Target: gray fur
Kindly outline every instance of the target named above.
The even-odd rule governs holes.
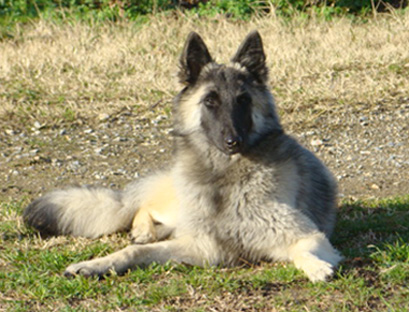
[[[261,37],[257,32],[252,32],[244,41],[230,64],[222,65],[214,63],[202,39],[196,33],[189,35],[181,59],[181,78],[187,85],[175,99],[175,153],[173,167],[131,184],[122,193],[103,189],[77,188],[54,192],[34,201],[24,212],[27,223],[48,234],[68,234],[95,237],[131,227],[132,219],[135,214],[132,231],[136,244],[105,257],[68,266],[65,274],[103,275],[112,270],[122,273],[137,266],[144,266],[154,262],[164,263],[170,260],[197,265],[238,265],[241,261],[250,262],[282,260],[291,261],[313,281],[324,280],[332,274],[341,257],[328,240],[334,228],[336,209],[336,184],[331,174],[316,157],[283,131],[275,107],[274,99],[266,87],[267,71]],[[161,194],[162,186],[167,209],[159,213],[156,193]]]

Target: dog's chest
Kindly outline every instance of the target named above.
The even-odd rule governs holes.
[[[213,216],[210,220],[216,240],[221,244],[225,250],[232,248],[236,252],[245,253],[249,246],[252,248],[257,244],[273,234],[275,216],[273,211],[269,210],[266,203],[274,200],[274,193],[275,185],[271,179],[265,186],[266,180],[263,181],[263,174],[255,173],[241,180],[228,183],[225,181],[223,185],[219,185],[215,191],[214,210]]]
[[[257,261],[267,257],[268,250],[282,231],[283,216],[289,212],[284,210],[295,206],[292,201],[295,199],[297,175],[291,162],[268,165],[258,163],[249,165],[239,162],[214,179],[205,179],[212,183],[199,183],[195,180],[185,184],[186,188],[184,193],[189,201],[184,202],[189,222],[189,230],[208,235],[214,239],[219,245],[220,249],[226,257],[225,261],[231,263],[242,257],[250,261]],[[282,207],[283,202],[286,207]]]
[[[247,171],[234,172],[235,177],[232,181],[232,175],[226,176],[226,180],[221,182],[215,189],[219,202],[215,202],[213,217],[210,221],[214,230],[214,234],[216,239],[228,256],[233,255],[252,261],[257,261],[266,257],[271,243],[279,238],[283,230],[282,224],[290,210],[294,209],[295,205],[294,201],[297,188],[294,184],[297,174],[291,174],[292,166],[287,164],[272,168],[251,168]]]

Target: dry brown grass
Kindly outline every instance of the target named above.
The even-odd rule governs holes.
[[[315,147],[340,179],[340,190],[346,194],[395,194],[407,193],[407,140],[408,109],[400,113],[400,107],[408,106],[409,74],[409,12],[400,16],[380,16],[365,23],[354,23],[347,19],[324,22],[280,21],[270,17],[241,23],[218,19],[154,18],[146,25],[120,24],[91,26],[79,23],[58,25],[42,21],[23,27],[13,39],[0,42],[0,244],[0,311],[89,310],[193,311],[384,311],[388,310],[407,311],[408,261],[395,258],[397,254],[406,255],[408,250],[379,254],[367,246],[383,246],[383,242],[407,241],[408,199],[372,204],[361,203],[343,204],[334,243],[347,258],[338,276],[328,284],[312,285],[292,267],[264,265],[260,268],[210,269],[198,270],[182,266],[139,270],[122,277],[113,276],[104,280],[66,279],[60,275],[68,264],[106,254],[127,244],[127,237],[119,234],[97,241],[64,237],[42,239],[25,227],[20,217],[25,204],[40,193],[75,182],[122,186],[138,173],[165,159],[171,143],[164,139],[170,127],[166,118],[161,127],[148,121],[169,105],[171,99],[180,87],[176,79],[177,60],[188,31],[195,30],[202,35],[217,61],[227,61],[248,31],[258,29],[263,37],[269,65],[272,89],[277,98],[286,129],[318,132],[301,138],[305,140],[330,138],[330,145]],[[51,126],[61,120],[69,123],[78,115],[92,121],[102,113],[113,114],[111,120],[94,125],[90,122],[70,129],[66,124],[59,128],[31,129],[35,121]],[[368,127],[356,122],[363,110],[378,107],[368,118]],[[351,111],[360,113],[342,129],[327,131],[328,127],[339,127]],[[318,125],[316,116],[323,114],[330,117]],[[388,152],[401,162],[401,167],[395,167]],[[387,147],[388,142],[395,143],[395,137],[403,146]],[[108,178],[96,182],[96,174]],[[154,110],[143,110],[159,102]],[[374,142],[372,146],[366,141],[369,136]],[[134,108],[120,113],[124,107]],[[384,109],[394,113],[383,115]],[[380,184],[378,193],[372,188]],[[96,153],[102,147],[107,150]]]
[[[205,40],[215,58],[220,61],[228,61],[246,33],[257,28],[262,34],[270,68],[271,84],[283,114],[289,113],[300,122],[311,120],[323,111],[341,111],[345,105],[359,107],[360,103],[372,105],[391,98],[397,99],[406,94],[409,89],[409,13],[397,16],[380,16],[365,23],[353,23],[350,19],[343,18],[330,22],[313,21],[308,23],[300,21],[283,22],[272,17],[253,20],[249,22],[234,22],[221,18],[211,19],[197,19],[157,17],[144,26],[129,24],[91,26],[79,23],[58,25],[43,21],[24,27],[13,40],[8,40],[0,42],[0,119],[16,116],[32,116],[37,119],[58,120],[70,114],[93,118],[102,112],[118,111],[123,106],[149,106],[162,99],[167,103],[180,87],[175,76],[178,56],[187,34],[192,30],[199,32]]]

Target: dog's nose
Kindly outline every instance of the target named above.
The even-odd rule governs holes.
[[[237,153],[239,150],[241,146],[242,142],[242,138],[239,136],[230,136],[225,139],[226,146],[231,153]]]

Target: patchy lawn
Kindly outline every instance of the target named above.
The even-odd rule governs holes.
[[[16,29],[15,36],[0,43],[0,311],[88,311],[92,310],[179,311],[409,311],[409,253],[409,157],[409,14],[379,16],[363,24],[340,18],[332,21],[282,21],[270,18],[241,22],[233,22],[219,17],[214,19],[154,18],[146,25],[118,24],[86,25],[81,23],[59,24],[41,21]],[[285,128],[324,160],[339,181],[341,202],[338,224],[332,240],[345,257],[337,275],[328,283],[312,284],[291,265],[280,263],[230,269],[189,267],[171,264],[134,271],[124,276],[111,276],[102,280],[81,278],[67,279],[61,275],[65,267],[71,263],[106,254],[129,244],[126,234],[119,234],[97,240],[77,239],[66,237],[43,239],[22,224],[21,211],[30,200],[51,189],[75,183],[103,185],[118,188],[152,169],[165,165],[171,154],[171,100],[180,89],[176,76],[178,56],[188,32],[194,30],[202,35],[214,56],[221,61],[227,61],[246,34],[256,27],[263,36],[270,72],[270,81]]]

